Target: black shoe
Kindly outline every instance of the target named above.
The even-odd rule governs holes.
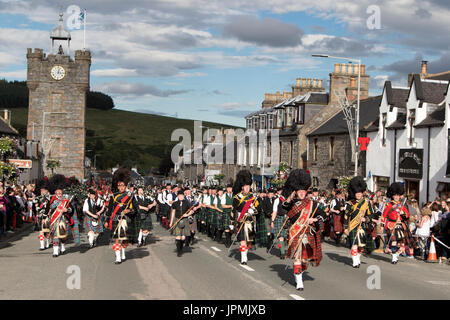
[[[280,260],[284,260],[285,258],[285,256],[284,255],[280,255]]]
[[[137,246],[138,247],[142,247],[142,243],[138,243]]]
[[[392,261],[392,264],[397,264],[398,261]]]
[[[297,291],[304,291],[304,288],[296,288]]]
[[[177,252],[177,257],[181,257],[182,256],[182,252],[180,251]]]
[[[54,254],[53,255],[54,258],[58,257],[58,255]]]
[[[123,263],[120,261],[115,261],[114,263],[117,265]]]
[[[241,262],[241,265],[247,265],[247,262]]]
[[[356,267],[356,268],[360,268],[360,264],[359,263]]]
[[[90,244],[89,247],[89,249],[92,249],[94,246],[94,244]]]
[[[41,251],[45,250],[45,248],[39,248],[40,252]]]

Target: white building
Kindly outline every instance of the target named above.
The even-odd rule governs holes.
[[[413,78],[410,88],[393,88],[389,80],[385,82],[380,108],[377,128],[366,135],[371,139],[367,149],[366,162],[368,187],[373,191],[386,188],[391,183],[399,181],[404,183],[406,192],[415,194],[420,204],[434,200],[436,196],[445,196],[450,190],[450,173],[448,167],[449,111],[450,98],[448,81],[422,79],[417,73]]]

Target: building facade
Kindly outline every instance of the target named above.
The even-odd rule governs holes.
[[[27,140],[40,140],[44,152],[44,164],[51,160],[58,161],[61,165],[55,169],[55,173],[59,173],[69,176],[74,176],[79,179],[84,179],[85,141],[85,122],[86,94],[89,90],[91,55],[89,51],[76,50],[73,59],[70,55],[70,33],[65,30],[63,26],[62,14],[60,14],[59,26],[51,32],[52,52],[48,55],[44,53],[42,49],[28,49],[27,56],[28,65],[27,76],[27,85],[29,89],[29,101],[27,135]],[[67,42],[68,46],[65,50],[60,44],[57,54],[52,53],[54,40]],[[50,170],[44,168],[45,174],[49,174]]]

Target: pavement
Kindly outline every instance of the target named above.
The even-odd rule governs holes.
[[[53,258],[51,249],[39,251],[38,233],[31,230],[8,240],[0,242],[0,299],[58,299],[71,300],[75,299],[178,300],[284,300],[371,299],[375,300],[394,299],[408,300],[415,299],[450,299],[450,266],[446,264],[431,264],[401,256],[397,265],[390,264],[390,256],[377,253],[362,257],[362,266],[358,269],[352,268],[349,250],[329,243],[323,243],[323,258],[319,267],[310,267],[303,275],[305,291],[296,291],[291,262],[277,258],[278,249],[274,248],[270,256],[263,248],[248,252],[248,266],[241,266],[238,246],[234,245],[229,254],[227,248],[202,234],[198,236],[199,241],[189,248],[185,248],[182,257],[177,257],[174,238],[164,229],[154,222],[154,230],[145,247],[127,247],[127,261],[115,266],[112,246],[105,235],[101,238],[97,247],[89,250],[86,237],[82,234],[82,245],[77,247],[72,243],[67,244],[67,254]]]

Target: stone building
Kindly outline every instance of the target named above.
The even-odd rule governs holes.
[[[55,173],[59,173],[69,176],[74,176],[80,179],[84,179],[85,141],[85,122],[86,94],[89,89],[91,57],[90,51],[76,50],[73,59],[70,54],[70,44],[71,36],[69,32],[64,29],[62,16],[61,12],[58,26],[50,34],[52,49],[50,54],[45,54],[42,49],[34,49],[28,48],[27,55],[28,68],[27,73],[27,85],[29,89],[29,103],[27,133],[27,140],[40,140],[43,148],[44,158],[44,164],[51,160],[56,160],[60,162],[60,166],[55,169]],[[60,45],[57,54],[54,53],[54,41],[62,41],[65,46],[67,42],[67,49]],[[45,175],[51,172],[45,168]]]
[[[354,175],[354,162],[350,138],[343,110],[329,120],[318,127],[307,135],[308,139],[308,168],[311,173],[313,186],[322,189],[330,189],[335,188],[341,176],[350,176]],[[367,137],[367,131],[372,129],[373,122],[378,118],[381,95],[361,100],[360,105],[360,137]],[[365,152],[359,152],[359,158],[358,175],[365,175],[366,170],[365,165]]]

